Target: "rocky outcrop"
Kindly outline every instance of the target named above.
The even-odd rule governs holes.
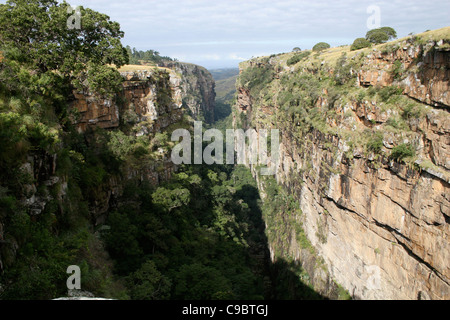
[[[427,47],[410,43],[387,52],[373,51],[363,58],[361,70],[356,70],[358,87],[381,87],[397,85],[403,88],[404,95],[434,108],[427,109],[426,116],[409,121],[409,129],[384,132],[381,156],[365,152],[361,146],[348,144],[349,136],[361,135],[367,129],[383,132],[385,124],[399,113],[374,99],[358,99],[343,97],[333,104],[334,116],[326,119],[326,128],[321,124],[306,130],[301,128],[300,122],[288,120],[275,98],[284,89],[275,82],[282,77],[299,71],[283,68],[283,58],[271,62],[271,67],[277,75],[273,77],[271,87],[253,97],[245,86],[238,88],[235,123],[243,116],[247,119],[240,123],[259,130],[277,127],[281,132],[280,160],[277,165],[276,178],[299,202],[302,214],[294,218],[302,224],[305,234],[324,263],[326,271],[312,268],[304,249],[293,235],[286,240],[286,235],[279,234],[278,240],[271,244],[272,253],[282,246],[286,256],[294,257],[312,275],[310,281],[321,293],[333,298],[333,280],[339,283],[356,299],[450,299],[450,293],[450,201],[449,148],[450,142],[448,109],[449,51],[434,50],[435,42]],[[399,139],[417,145],[416,166],[394,161],[388,157],[390,151]],[[330,107],[324,91],[313,107],[325,113]],[[394,61],[401,73],[399,77],[393,77]],[[242,71],[256,64],[245,63],[241,65]],[[271,101],[259,97],[276,96]],[[284,221],[292,221],[287,213]],[[274,93],[273,88],[280,90]]]
[[[87,92],[74,92],[74,99],[71,104],[71,108],[79,114],[78,118],[73,120],[77,123],[78,130],[84,132],[90,127],[98,127],[106,129],[118,128],[121,122],[140,122],[153,121],[154,125],[149,131],[158,132],[170,124],[179,121],[183,110],[198,120],[204,120],[210,123],[214,121],[215,95],[215,83],[210,73],[202,67],[190,64],[177,62],[165,62],[163,68],[121,72],[124,79],[123,88],[115,99],[106,99]]]
[[[178,74],[181,80],[179,85],[182,93],[182,99],[183,107],[187,109],[194,118],[200,120],[204,119],[208,123],[212,123],[214,120],[215,98],[215,82],[211,74],[204,68],[200,66],[192,64],[179,62],[163,61],[160,66],[168,68],[172,70]]]
[[[104,99],[90,94],[74,92],[75,99],[71,104],[71,108],[75,110],[79,113],[79,119],[74,119],[79,131],[84,132],[90,127],[98,127],[108,129],[118,128],[122,121],[123,123],[153,122],[152,128],[147,128],[151,131],[158,132],[163,128],[167,127],[170,123],[174,123],[180,120],[182,113],[182,95],[181,80],[175,72],[161,69],[124,72],[121,73],[125,79],[122,90],[118,95],[115,100]]]
[[[447,49],[440,49],[439,43],[433,42],[428,43],[425,45],[417,45],[412,38],[410,41],[405,41],[392,46],[387,47],[383,50],[375,50],[364,59],[364,64],[358,75],[358,80],[361,86],[379,86],[383,87],[393,85],[397,85],[404,89],[405,94],[424,103],[437,107],[450,108],[450,97],[449,90],[450,70],[448,67],[450,63],[450,51]]]

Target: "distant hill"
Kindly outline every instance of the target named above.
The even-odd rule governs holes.
[[[239,68],[233,68],[231,69],[221,69],[209,70],[215,80],[216,84],[215,88],[216,94],[216,120],[225,119],[231,112],[231,107],[236,91],[236,82],[239,75]]]
[[[214,80],[217,81],[223,80],[231,77],[236,76],[239,74],[239,69],[237,68],[225,68],[221,69],[218,69],[208,70],[213,76]]]

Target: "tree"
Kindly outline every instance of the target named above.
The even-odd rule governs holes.
[[[389,40],[393,40],[393,39],[397,38],[397,34],[395,30],[393,28],[389,27],[383,27],[379,29],[384,32],[389,36]]]
[[[351,51],[353,51],[369,47],[371,44],[372,43],[364,38],[356,38],[351,47]]]
[[[110,85],[110,81],[104,81],[105,77],[114,79],[112,84],[116,85],[118,72],[109,65],[121,66],[128,63],[128,55],[120,40],[124,35],[118,23],[111,21],[108,16],[86,8],[80,7],[82,27],[70,29],[67,25],[71,10],[69,4],[65,2],[61,4],[54,0],[8,0],[6,4],[0,4],[0,46],[13,73],[20,72],[13,69],[16,61],[28,68],[34,76],[32,80],[37,83],[41,91],[50,91],[55,90],[55,84],[75,87],[79,89],[97,89],[101,86],[107,85],[104,93],[112,93],[116,88]],[[101,78],[92,75],[93,72],[98,72],[100,68]],[[34,87],[28,83],[25,87]]]
[[[295,52],[300,52],[301,50],[301,48],[297,47],[295,47],[295,49],[294,47],[292,51]]]
[[[154,203],[159,206],[165,211],[170,212],[175,209],[181,207],[186,206],[190,202],[191,196],[189,190],[184,188],[177,188],[173,190],[167,189],[163,187],[159,187],[152,195],[152,198]]]
[[[128,277],[128,285],[131,292],[131,296],[133,300],[162,300],[170,298],[171,281],[166,277],[160,273],[156,267],[154,262],[149,260],[142,265],[140,269]]]
[[[378,31],[371,32],[368,36],[367,34],[366,39],[370,42],[375,44],[379,44],[387,42],[389,40],[389,36],[385,33],[382,31],[376,30]]]
[[[410,144],[407,144],[403,143],[393,148],[391,152],[390,158],[398,162],[402,162],[406,158],[413,158],[415,155],[415,151],[414,147]]]
[[[176,280],[174,290],[176,299],[199,300],[204,300],[231,299],[234,297],[230,281],[218,270],[212,267],[206,266],[200,263],[196,263],[189,265],[184,265],[181,267],[176,275]]]
[[[320,42],[318,43],[314,46],[312,50],[315,51],[320,51],[328,49],[331,47],[328,43],[322,42]]]
[[[378,44],[380,43],[384,43],[397,37],[397,33],[396,32],[393,28],[389,27],[381,27],[383,28],[373,29],[367,32],[366,36],[366,40],[367,40],[372,43]]]

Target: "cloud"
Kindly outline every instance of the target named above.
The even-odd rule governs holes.
[[[230,58],[228,59],[235,60],[244,61],[248,59],[241,57],[234,53],[231,53],[228,57]]]

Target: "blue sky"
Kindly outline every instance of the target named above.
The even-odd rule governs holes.
[[[334,46],[352,43],[355,38],[364,36],[368,30],[367,23],[369,16],[366,9],[372,5],[377,5],[380,9],[381,26],[390,26],[397,30],[399,36],[404,36],[412,32],[417,33],[450,25],[450,0],[385,0],[375,1],[353,0],[319,0],[313,1],[291,0],[126,0],[66,0],[73,6],[81,5],[109,15],[113,21],[118,21],[125,32],[124,44],[141,50],[154,49],[165,55],[178,58],[179,60],[199,64],[208,68],[237,67],[238,63],[251,57],[291,51],[295,47],[309,50],[316,42],[325,41]]]

